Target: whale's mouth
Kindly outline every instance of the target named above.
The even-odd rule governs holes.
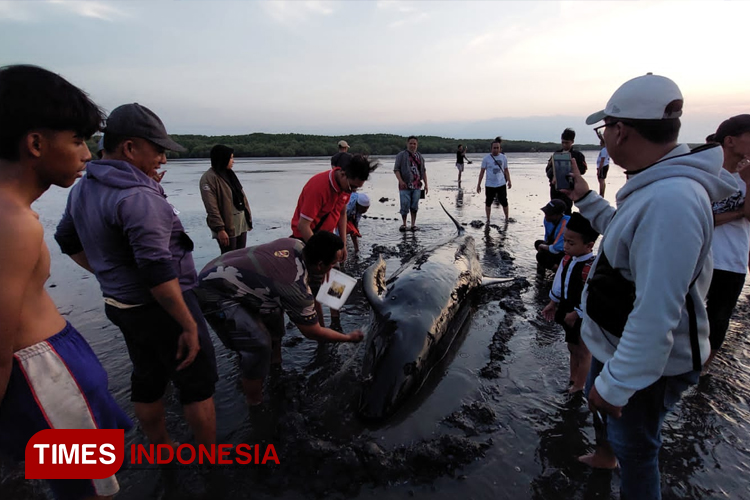
[[[396,381],[391,384],[383,383],[378,384],[374,378],[363,382],[361,394],[357,412],[359,417],[367,421],[381,421],[392,416],[401,405],[404,394],[408,393],[412,378],[411,376],[405,376]]]

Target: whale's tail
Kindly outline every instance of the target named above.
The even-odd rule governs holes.
[[[443,202],[440,202],[440,206],[442,207],[445,212],[455,224],[458,231],[459,235],[463,234],[466,230],[461,225],[447,210],[442,203]]]

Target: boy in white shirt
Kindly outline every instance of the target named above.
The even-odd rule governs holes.
[[[565,230],[564,241],[565,256],[557,269],[550,294],[550,301],[541,313],[547,321],[555,321],[563,327],[570,352],[570,383],[569,392],[574,393],[583,390],[591,361],[591,354],[581,340],[580,331],[583,314],[580,309],[581,295],[590,269],[595,257],[592,251],[595,242],[599,235],[591,226],[588,220],[577,212],[572,214]]]

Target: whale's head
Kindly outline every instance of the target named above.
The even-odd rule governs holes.
[[[375,420],[385,418],[394,412],[413,389],[419,378],[422,358],[418,352],[423,342],[416,338],[412,344],[405,337],[410,335],[410,322],[403,323],[387,317],[379,317],[374,321],[367,343],[362,368],[362,390],[358,410],[359,415],[364,419]],[[414,337],[419,337],[418,332],[414,332]]]

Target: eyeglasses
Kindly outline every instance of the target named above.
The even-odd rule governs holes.
[[[347,176],[341,172],[342,174],[342,179],[346,181],[346,185],[345,189],[344,186],[341,186],[343,191],[347,192],[351,192],[351,185],[349,180]]]
[[[620,120],[617,120],[617,121],[606,123],[593,129],[596,132],[597,136],[601,136],[603,130],[607,127],[614,126],[618,124],[619,123],[621,123],[625,125],[629,125],[631,124],[626,121]]]
[[[351,193],[356,192],[359,187],[361,187],[362,186],[352,185],[351,181],[342,171],[342,179],[346,181],[346,186],[342,185],[341,186],[341,187],[344,192]]]

